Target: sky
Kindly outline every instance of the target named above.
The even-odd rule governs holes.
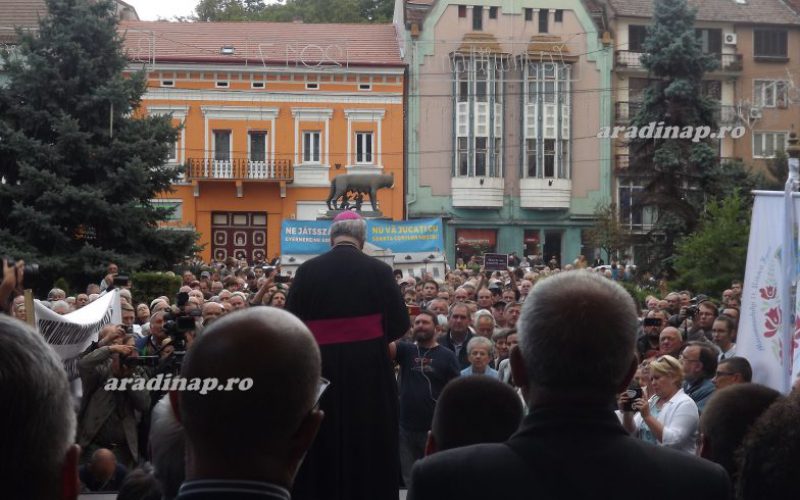
[[[174,16],[187,16],[193,13],[195,7],[200,0],[125,0],[126,3],[133,6],[136,10],[141,20],[158,20],[159,18],[170,19]]]

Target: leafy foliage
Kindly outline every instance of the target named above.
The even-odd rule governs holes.
[[[42,275],[37,289],[45,289],[60,275],[74,285],[96,280],[110,260],[127,269],[168,266],[191,252],[196,236],[194,232],[160,230],[157,225],[171,210],[157,207],[149,201],[158,193],[168,191],[180,170],[165,166],[170,148],[179,133],[168,116],[134,116],[146,87],[145,74],[123,75],[128,65],[119,34],[112,1],[47,0],[49,15],[41,20],[38,35],[20,33],[19,57],[5,57],[5,73],[9,81],[0,94],[0,253],[40,263]]]
[[[745,268],[749,234],[751,208],[747,199],[737,192],[721,200],[709,203],[699,228],[695,233],[682,239],[678,244],[674,264],[678,273],[677,286],[697,291],[712,296],[719,296],[723,290],[729,286],[732,280],[741,279]]]
[[[615,204],[611,204],[603,205],[601,204],[597,206],[594,214],[595,218],[595,223],[588,231],[588,238],[590,243],[596,248],[598,248],[605,252],[606,259],[609,263],[612,258],[619,258],[619,254],[625,250],[632,244],[632,235],[619,221]]]
[[[143,302],[148,303],[155,297],[165,296],[171,298],[175,297],[182,284],[182,279],[173,273],[151,272],[140,272],[132,274],[131,278],[133,286],[131,291],[135,303],[139,303]]]
[[[229,21],[261,21],[288,22],[300,19],[306,23],[386,23],[392,20],[394,0],[286,0],[279,3],[267,4],[262,0],[201,0],[195,9],[197,20],[210,22]]]

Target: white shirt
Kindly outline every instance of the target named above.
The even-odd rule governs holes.
[[[694,401],[681,389],[663,405],[659,414],[656,418],[663,426],[663,431],[661,445],[672,448],[692,454],[696,453],[699,422],[699,411]],[[635,413],[634,422],[638,429],[643,420],[640,413]],[[650,397],[649,403],[654,402],[658,396]]]
[[[724,359],[728,359],[736,356],[736,344],[732,343],[730,348],[729,350],[722,353],[718,356],[718,361],[720,361]]]

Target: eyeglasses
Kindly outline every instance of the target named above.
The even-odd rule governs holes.
[[[724,372],[718,371],[715,373],[715,377],[720,378],[718,377],[731,376],[736,374],[732,372]]]
[[[331,383],[328,379],[321,377],[319,383],[317,391],[317,395],[312,409],[318,408],[320,399]]]
[[[700,360],[698,359],[691,359],[687,358],[682,355],[679,357],[680,361],[694,362],[700,362]]]

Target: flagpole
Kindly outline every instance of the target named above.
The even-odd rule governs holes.
[[[797,360],[800,350],[795,352],[794,345],[797,321],[800,313],[800,290],[798,290],[798,260],[797,252],[798,236],[796,232],[795,207],[793,195],[800,185],[800,147],[796,133],[792,130],[789,135],[787,151],[788,158],[788,177],[785,185],[786,215],[786,220],[784,244],[784,261],[783,265],[785,285],[785,298],[781,302],[784,307],[782,337],[783,341],[782,360],[786,375],[784,392],[789,392],[800,370],[800,364]]]

